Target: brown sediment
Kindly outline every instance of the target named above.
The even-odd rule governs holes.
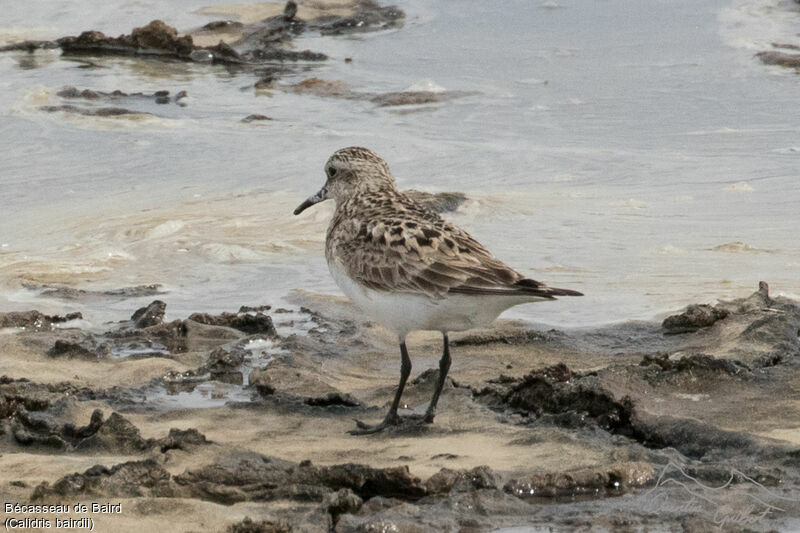
[[[56,502],[112,499],[123,503],[123,515],[97,519],[99,526],[123,530],[155,526],[165,520],[187,529],[250,530],[364,531],[381,527],[399,530],[483,530],[521,525],[569,529],[587,524],[612,530],[708,528],[727,509],[743,509],[756,498],[776,508],[758,524],[780,530],[780,520],[800,515],[798,488],[800,377],[796,360],[800,350],[800,305],[792,300],[771,296],[765,284],[752,296],[717,304],[728,316],[698,329],[668,336],[659,323],[632,323],[588,330],[533,332],[514,322],[502,322],[493,330],[453,334],[453,365],[434,425],[407,423],[370,437],[349,437],[353,419],[380,420],[396,383],[399,361],[391,334],[364,319],[344,300],[299,292],[291,297],[309,321],[305,332],[278,337],[268,306],[243,307],[240,311],[164,322],[164,308],[157,301],[105,333],[40,328],[0,337],[7,377],[0,378],[0,492],[14,501]],[[239,389],[252,393],[210,408],[157,408],[170,374],[207,387],[231,373],[240,373]],[[415,375],[402,399],[411,408],[424,408],[434,384],[441,340],[437,334],[417,333],[408,339]],[[112,347],[110,358],[53,359],[46,353],[59,340],[85,346],[91,334]],[[159,338],[168,356],[137,359],[113,355],[120,339],[142,344]],[[696,508],[670,513],[657,502],[680,503],[682,485],[705,497]],[[277,348],[268,361],[246,348],[254,339]],[[744,511],[750,518],[764,508]]]

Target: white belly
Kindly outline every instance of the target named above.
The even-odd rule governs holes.
[[[513,306],[540,300],[539,298],[453,294],[441,299],[433,299],[426,296],[412,293],[376,291],[359,285],[333,264],[328,265],[334,279],[343,292],[365,313],[367,318],[383,325],[403,338],[410,332],[415,330],[458,331],[487,326],[492,322],[505,310]]]

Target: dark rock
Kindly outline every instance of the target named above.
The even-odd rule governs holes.
[[[80,343],[60,339],[55,341],[54,346],[48,351],[48,355],[52,357],[58,357],[75,358],[91,360],[96,360],[107,357],[107,350],[93,346],[89,348]]]
[[[440,102],[447,98],[443,96],[445,93],[426,91],[404,91],[400,92],[391,92],[375,96],[371,100],[372,102],[382,106],[416,105]]]
[[[480,466],[467,471],[455,471],[447,468],[443,468],[438,472],[425,481],[426,490],[431,494],[444,494],[454,491],[464,491],[478,489],[494,489],[498,488],[499,478],[488,466]]]
[[[154,49],[159,50],[172,51],[178,56],[183,56],[188,55],[192,48],[192,40],[190,36],[184,36],[178,37],[178,33],[176,29],[159,20],[154,20],[147,25],[143,27],[134,28],[131,33],[130,38],[135,47],[142,49]]]
[[[380,531],[405,532],[422,532],[426,533],[443,532],[458,532],[471,533],[479,531],[491,531],[495,529],[486,524],[476,530],[461,526],[465,513],[470,513],[475,507],[473,501],[464,505],[452,504],[457,510],[441,506],[435,506],[431,509],[427,509],[428,505],[414,505],[409,503],[401,502],[373,512],[366,510],[371,502],[367,502],[358,514],[345,514],[341,516],[336,526],[336,531],[343,533],[354,533]]]
[[[62,112],[78,114],[86,116],[111,117],[129,115],[153,115],[150,113],[117,107],[85,108],[67,104],[63,105],[47,106],[40,107],[41,111],[52,113],[55,112]]]
[[[270,316],[258,311],[255,315],[247,313],[228,313],[224,312],[219,315],[212,315],[205,313],[195,313],[189,316],[189,320],[208,325],[221,326],[232,328],[241,331],[250,335],[261,334],[275,337],[277,334]]]
[[[577,376],[562,363],[544,369],[533,371],[521,379],[509,378],[476,392],[478,398],[498,406],[507,406],[540,417],[545,414],[562,414],[575,413],[580,415],[579,419],[589,421],[606,430],[630,436],[636,435],[637,431],[633,423],[634,409],[632,400],[627,396],[617,401],[613,394],[603,388],[596,376]],[[560,420],[549,418],[553,423]],[[567,418],[571,425],[572,418]]]
[[[451,91],[402,91],[398,92],[391,92],[375,95],[369,100],[381,107],[386,107],[410,105],[418,105],[447,102],[456,99],[477,94],[473,92]]]
[[[158,284],[150,284],[148,285],[140,285],[103,291],[102,294],[110,296],[115,296],[127,298],[133,298],[156,295],[166,293],[162,289],[162,285]],[[182,92],[184,96],[186,95],[185,91],[181,91],[176,97],[176,99],[180,97]]]
[[[750,454],[765,458],[771,455],[785,453],[785,450],[766,446],[756,438],[741,432],[723,430],[697,420],[665,416],[639,416],[636,420],[636,427],[639,441],[651,448],[673,447],[688,457],[700,459],[704,458],[709,459],[733,455]]]
[[[17,443],[26,446],[38,445],[59,450],[65,450],[68,446],[66,442],[60,437],[54,434],[46,434],[42,435],[29,431],[21,427],[17,426],[13,428],[13,435]]]
[[[28,412],[22,405],[17,405],[14,415],[15,421],[12,427],[12,433],[17,443],[24,446],[40,445],[45,447],[63,450],[67,449],[69,445],[62,434],[61,427],[55,416],[45,411]]]
[[[232,348],[218,347],[209,354],[209,358],[206,366],[212,373],[219,372],[229,371],[241,365],[244,361],[247,352],[238,345]]]
[[[255,121],[259,121],[272,120],[271,118],[265,115],[257,114],[251,114],[241,120],[241,122],[246,123],[254,122]]]
[[[179,37],[176,29],[159,20],[155,20],[143,27],[134,28],[130,35],[125,35],[115,38],[105,36],[102,32],[94,31],[86,31],[75,37],[65,37],[57,40],[64,53],[109,53],[117,55],[165,55],[182,58],[186,58],[193,48],[192,39],[189,35]]]
[[[88,89],[81,91],[74,87],[70,86],[66,86],[58,91],[56,95],[63,98],[81,98],[93,100],[99,99],[101,97],[100,93]]]
[[[208,23],[201,28],[209,31],[214,31],[236,29],[240,29],[244,26],[241,22],[228,20],[222,20],[218,21],[213,21]]]
[[[156,446],[160,448],[161,452],[164,453],[169,450],[177,449],[189,451],[195,447],[210,444],[204,435],[197,430],[193,428],[187,430],[183,430],[172,428],[169,432],[168,436],[155,442]]]
[[[99,452],[111,454],[130,454],[141,453],[152,448],[159,448],[163,452],[172,449],[188,450],[195,446],[209,443],[196,429],[182,430],[172,429],[167,437],[160,439],[143,439],[137,427],[124,417],[114,412],[105,421],[101,410],[94,410],[87,426],[76,427],[73,423],[63,423],[65,409],[71,400],[64,396],[51,405],[47,405],[46,410],[30,412],[20,403],[14,406],[14,411],[8,414],[14,416],[14,433],[17,443],[28,446],[36,444],[67,450],[75,450],[83,452]]]
[[[297,3],[293,0],[288,0],[284,8],[283,17],[286,21],[291,21],[295,18],[297,11]]]
[[[800,45],[793,44],[789,43],[780,43],[772,42],[771,45],[776,48],[781,48],[795,50],[799,50],[800,52]]]
[[[727,310],[715,307],[705,304],[695,304],[687,307],[686,311],[680,314],[667,317],[662,323],[662,327],[670,333],[682,333],[695,331],[702,328],[706,328],[711,326],[719,320],[726,318],[730,314]]]
[[[17,51],[22,51],[33,52],[39,49],[54,49],[60,47],[57,41],[25,40],[21,42],[13,43],[6,45],[0,47],[0,52]]]
[[[294,471],[292,462],[265,456],[251,451],[235,450],[234,451],[218,456],[213,462],[192,470],[187,471],[176,477],[176,482],[186,484],[201,482],[208,482],[230,486],[247,486],[271,480],[281,483],[289,482]]]
[[[553,329],[546,332],[534,330],[520,329],[515,329],[511,331],[496,330],[467,334],[450,341],[451,346],[479,346],[491,344],[505,344],[512,345],[538,343],[551,343],[560,341],[564,338],[564,334],[557,330]]]
[[[256,62],[283,61],[324,61],[328,59],[327,55],[323,53],[314,52],[310,50],[297,51],[278,48],[268,48],[264,49],[249,50],[241,54],[242,59],[246,61]]]
[[[292,525],[287,521],[271,521],[273,520],[254,521],[247,515],[241,522],[231,525],[227,530],[228,533],[291,533],[293,529]]]
[[[185,389],[189,391],[194,390],[197,384],[207,381],[211,378],[211,374],[201,367],[199,369],[183,371],[170,371],[165,374],[162,379],[164,380],[166,388],[173,394]]]
[[[250,374],[248,379],[250,386],[254,388],[262,396],[268,396],[273,395],[276,391],[275,384],[274,384],[269,372],[265,369],[254,369]]]
[[[132,498],[139,497],[158,498],[178,496],[177,487],[171,479],[170,473],[153,459],[148,459],[118,464],[109,469],[104,466],[96,465],[88,469],[82,474],[75,473],[63,477],[52,485],[45,482],[35,488],[31,497],[31,501],[56,501],[114,497],[119,498]]]
[[[150,357],[168,357],[172,354],[186,352],[188,348],[190,327],[190,322],[181,320],[175,320],[167,323],[158,323],[154,325],[141,328],[131,328],[126,324],[118,329],[105,332],[103,336],[114,346],[110,350],[124,352],[135,350],[141,352],[136,355],[130,356],[135,358]],[[153,316],[152,321],[146,313],[137,316],[145,323],[158,320],[158,315]],[[221,344],[232,338],[229,336],[216,339],[215,345]],[[142,348],[152,349],[150,352],[142,352]],[[137,313],[149,309],[142,307]],[[199,333],[195,336],[200,337]]]
[[[0,419],[12,417],[20,407],[27,412],[36,411],[42,411],[48,409],[52,403],[66,394],[79,397],[80,390],[67,382],[55,384],[42,384],[32,383],[24,378],[15,380],[3,375],[0,379]]]
[[[311,77],[284,88],[292,92],[302,94],[311,94],[322,97],[330,97],[350,99],[356,99],[360,97],[359,93],[354,92],[350,86],[344,82],[324,80],[316,77]]]
[[[676,359],[672,359],[666,354],[652,356],[645,355],[640,365],[645,366],[652,364],[659,366],[663,370],[681,372],[706,370],[712,372],[721,372],[731,375],[736,375],[750,371],[747,367],[743,365],[739,362],[726,359],[718,359],[705,354],[696,354],[690,355]]]
[[[335,35],[368,32],[376,29],[385,29],[403,26],[405,16],[404,12],[395,6],[382,7],[372,0],[358,0],[358,11],[351,16],[326,18],[319,21],[312,27],[319,30],[324,35]]]
[[[250,306],[242,305],[244,306],[240,306],[238,313],[249,313],[264,312],[268,311],[272,308],[270,305]]]
[[[28,412],[24,407],[20,406],[16,412],[16,420],[28,429],[34,431],[44,433],[53,433],[60,432],[60,426],[53,415],[44,411],[40,411]]]
[[[78,312],[65,315],[67,316],[51,315],[47,315],[35,310],[31,311],[0,313],[0,328],[23,328],[35,331],[49,331],[53,329],[53,324],[66,322],[70,320],[83,319],[82,314]]]
[[[75,300],[83,298],[88,294],[88,291],[67,287],[55,287],[53,288],[48,288],[42,291],[41,295],[43,296],[71,300]]]
[[[339,515],[347,513],[355,513],[359,511],[363,504],[363,500],[350,489],[345,488],[329,495],[325,499],[324,504],[335,522]]]
[[[141,329],[161,324],[163,323],[166,307],[166,303],[159,300],[155,300],[148,305],[137,310],[131,317],[135,327]]]
[[[322,97],[329,97],[353,100],[368,100],[382,107],[406,105],[414,105],[443,102],[470,95],[475,93],[451,91],[444,91],[440,92],[426,91],[393,92],[380,94],[356,91],[349,85],[341,81],[324,80],[316,77],[311,77],[289,86],[281,87],[291,92],[303,94],[311,94]],[[453,197],[447,203],[451,204],[458,199]],[[421,195],[427,194],[416,192]]]
[[[349,488],[365,500],[377,495],[410,499],[415,499],[426,495],[426,489],[419,479],[411,475],[407,466],[384,468],[375,468],[359,464],[346,464],[327,467],[320,467],[312,478],[324,485],[335,490],[342,488]]]
[[[138,93],[127,93],[117,90],[110,92],[97,91],[88,89],[80,90],[71,86],[66,86],[56,93],[60,97],[68,99],[102,100],[116,102],[123,100],[145,100],[152,101],[158,104],[166,104],[170,103],[169,91],[163,90],[157,91],[152,94]],[[101,294],[130,297],[152,295],[161,293],[158,289],[161,285],[142,285],[136,287],[132,287],[102,292]],[[123,108],[84,109],[73,106],[48,106],[52,108],[60,108],[64,110],[75,110],[84,114],[126,114],[119,111],[115,111]],[[57,288],[52,290],[43,292],[43,294],[57,294],[61,289],[67,297],[73,297],[67,288]],[[175,102],[188,95],[184,90],[175,96]],[[89,292],[80,290],[76,294],[84,296]],[[137,111],[128,111],[132,114]]]
[[[138,428],[125,418],[117,413],[112,413],[106,421],[101,425],[94,434],[82,440],[75,446],[78,451],[101,451],[109,453],[134,453],[141,452],[149,447],[149,443],[142,438]]]
[[[789,68],[800,68],[800,54],[796,54],[774,51],[763,51],[756,54],[756,55],[765,65],[776,65]]]
[[[269,18],[254,24],[245,25],[232,21],[217,21],[209,23],[198,32],[208,34],[215,32],[241,32],[242,36],[234,43],[239,50],[222,41],[211,47],[197,47],[190,35],[180,36],[176,29],[159,20],[154,20],[144,27],[134,28],[129,35],[110,37],[98,31],[86,31],[77,36],[68,36],[52,41],[30,41],[4,46],[0,51],[22,50],[31,51],[41,48],[51,48],[60,47],[65,54],[76,55],[142,55],[190,61],[238,65],[242,68],[251,69],[256,65],[272,62],[321,61],[327,59],[327,55],[309,50],[298,51],[285,46],[293,39],[304,32],[315,31],[325,34],[343,34],[378,30],[402,25],[405,13],[393,6],[383,7],[371,0],[359,0],[355,2],[356,12],[348,16],[327,16],[311,21],[305,21],[297,18],[297,5],[293,0],[289,0],[285,6],[283,14]],[[66,107],[61,107],[60,111],[74,111]]]
[[[357,407],[363,405],[350,394],[339,392],[331,392],[322,396],[307,398],[306,397],[305,402],[307,405],[321,407],[337,406],[350,407]]]
[[[617,462],[606,466],[587,468],[562,472],[534,474],[525,477],[510,480],[503,488],[506,492],[519,497],[551,497],[576,496],[608,491],[612,493],[626,488],[644,485],[653,480],[654,472],[650,464],[642,462]]]
[[[407,190],[403,193],[408,196],[418,203],[423,205],[432,211],[439,213],[444,213],[456,211],[467,199],[466,194],[455,192],[429,193],[415,190]]]
[[[243,63],[245,60],[237,51],[223,41],[220,41],[218,44],[204,49],[211,53],[214,61],[233,64]]]
[[[269,500],[279,498],[289,498],[303,500],[315,499],[320,502],[333,491],[348,489],[365,500],[377,495],[416,499],[426,494],[426,489],[419,479],[410,475],[407,467],[375,468],[358,464],[335,465],[326,467],[304,466],[250,452],[232,452],[220,456],[212,463],[183,473],[175,477],[175,482],[196,497],[226,504],[249,500]]]
[[[89,424],[80,428],[75,428],[74,425],[69,423],[65,424],[61,431],[69,440],[78,441],[87,438],[96,433],[104,423],[104,419],[102,411],[96,408],[91,415]]]

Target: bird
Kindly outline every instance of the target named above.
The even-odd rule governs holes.
[[[381,422],[372,425],[356,420],[357,428],[349,432],[355,435],[375,434],[412,418],[423,424],[433,423],[437,405],[451,362],[448,333],[488,326],[506,309],[520,304],[552,300],[559,296],[583,296],[579,291],[552,287],[521,274],[497,258],[472,236],[398,190],[388,164],[377,154],[368,148],[353,146],[334,151],[325,164],[326,181],[322,188],[299,205],[293,212],[297,216],[315,204],[331,199],[335,201],[335,209],[326,233],[325,254],[330,273],[342,292],[363,312],[397,336],[401,357],[400,380],[389,410]],[[433,394],[424,416],[398,416],[398,408],[412,366],[406,343],[407,334],[419,330],[440,331],[443,338],[443,350]]]

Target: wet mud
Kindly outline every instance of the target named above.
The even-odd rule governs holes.
[[[166,321],[167,300],[156,300],[134,311],[128,321],[82,330],[82,320],[35,312],[0,314],[6,333],[0,337],[5,373],[0,379],[0,466],[6,473],[0,487],[5,500],[42,503],[93,500],[123,502],[124,515],[106,519],[108,527],[147,526],[167,518],[188,528],[203,526],[222,531],[489,531],[499,527],[534,526],[566,530],[762,531],[791,529],[800,517],[800,303],[771,294],[765,283],[753,295],[711,306],[691,306],[661,323],[631,323],[578,331],[536,331],[511,321],[499,321],[494,329],[453,334],[453,364],[434,425],[410,419],[377,435],[352,437],[353,419],[380,420],[398,379],[399,361],[391,334],[364,319],[346,300],[297,291],[290,310],[251,305],[220,314],[195,313],[183,319]],[[436,380],[439,340],[436,334],[418,333],[408,339],[414,370],[403,398],[405,416],[422,412]],[[121,297],[77,289],[63,293],[80,298]]]

